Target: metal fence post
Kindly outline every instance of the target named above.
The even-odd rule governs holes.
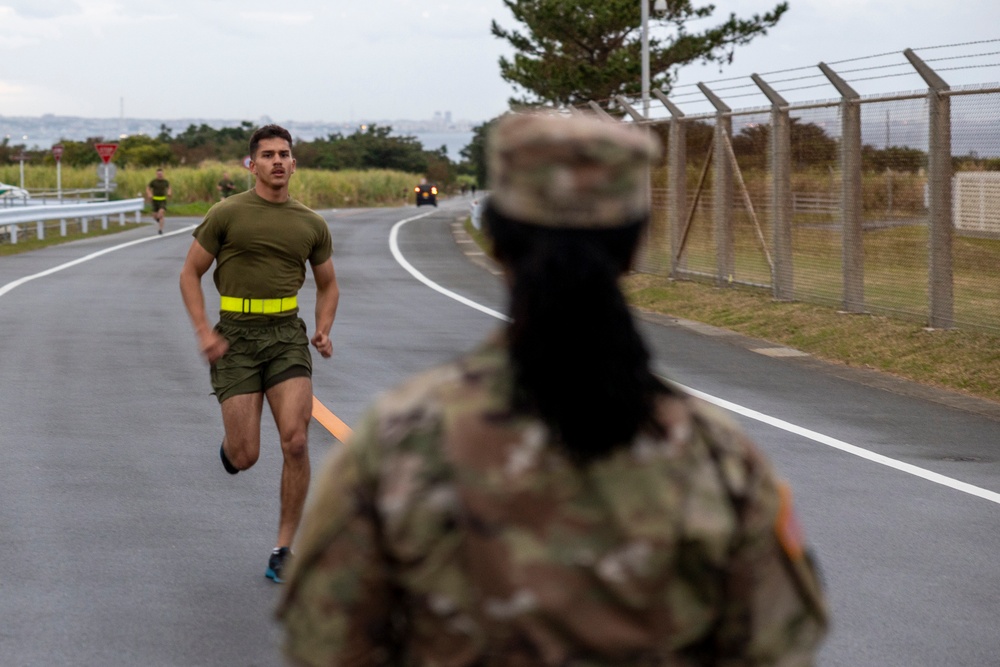
[[[587,104],[595,114],[599,117],[605,120],[614,120],[614,118],[609,114],[596,102],[591,101]]]
[[[791,125],[787,101],[770,87],[760,76],[754,73],[751,77],[772,104],[771,117],[771,153],[770,157],[772,178],[773,242],[774,268],[772,278],[772,292],[774,299],[784,301],[794,300],[794,275],[793,271],[791,169]]]
[[[842,124],[840,162],[842,177],[842,186],[840,208],[842,220],[842,310],[851,313],[865,313],[864,280],[864,254],[862,224],[861,153],[862,141],[861,132],[860,95],[835,72],[824,63],[819,63],[819,68],[841,95],[841,120]]]
[[[731,283],[734,273],[735,261],[733,225],[733,173],[727,150],[732,134],[732,126],[731,109],[703,83],[697,83],[698,87],[716,109],[715,139],[713,161],[713,223],[716,249],[716,283],[721,286]]]
[[[615,99],[624,110],[630,115],[637,126],[641,127],[648,134],[651,130],[646,122],[646,117],[631,106],[625,98],[621,96],[615,96]],[[652,168],[647,164],[645,168],[646,200],[647,198],[648,209],[652,215]],[[647,233],[646,242],[648,245],[652,230],[652,225],[647,225]]]
[[[929,274],[928,278],[929,310],[928,327],[948,330],[954,327],[953,273],[953,226],[950,98],[943,93],[951,89],[948,84],[910,49],[906,49],[903,53],[928,85],[929,129],[928,181],[929,207]]]
[[[679,253],[687,209],[687,180],[686,125],[684,119],[685,114],[659,90],[653,90],[653,94],[661,101],[671,114],[669,130],[668,151],[667,215],[670,238],[670,247],[671,257],[670,276],[676,279],[685,266],[685,260]]]

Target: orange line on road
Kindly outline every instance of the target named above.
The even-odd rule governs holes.
[[[312,416],[323,426],[337,439],[343,443],[347,443],[353,431],[340,419],[335,415],[314,396],[313,403]]]

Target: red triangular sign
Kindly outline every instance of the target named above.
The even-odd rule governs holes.
[[[106,164],[110,161],[118,146],[117,144],[98,143],[94,145],[101,158],[102,162]]]

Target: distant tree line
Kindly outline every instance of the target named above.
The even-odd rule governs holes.
[[[360,127],[352,134],[335,133],[312,141],[295,140],[293,150],[299,167],[334,171],[347,170],[389,169],[419,174],[444,187],[448,187],[464,174],[469,179],[476,169],[466,161],[455,163],[448,157],[446,146],[427,150],[415,136],[394,136],[390,126],[369,125]],[[237,126],[216,129],[206,124],[193,125],[176,135],[165,123],[156,136],[132,135],[120,139],[112,162],[120,167],[143,167],[187,165],[197,165],[208,161],[225,162],[240,162],[247,153],[249,140],[256,127],[252,122],[244,121]],[[59,143],[63,146],[62,163],[68,166],[87,166],[101,163],[93,144],[106,142],[103,138],[94,137],[81,141],[63,139]],[[49,149],[29,150],[22,145],[11,145],[8,138],[0,141],[0,164],[16,162],[19,154],[28,154],[34,164],[54,164],[55,160]]]

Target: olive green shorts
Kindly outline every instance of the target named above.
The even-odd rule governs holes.
[[[151,207],[154,213],[162,210],[166,211],[167,205],[165,200],[152,200]]]
[[[251,323],[222,319],[214,328],[229,342],[229,349],[211,368],[211,385],[220,403],[235,395],[264,392],[271,387],[285,380],[295,377],[311,377],[312,363],[305,323],[297,315],[276,318],[273,322],[262,323]]]

